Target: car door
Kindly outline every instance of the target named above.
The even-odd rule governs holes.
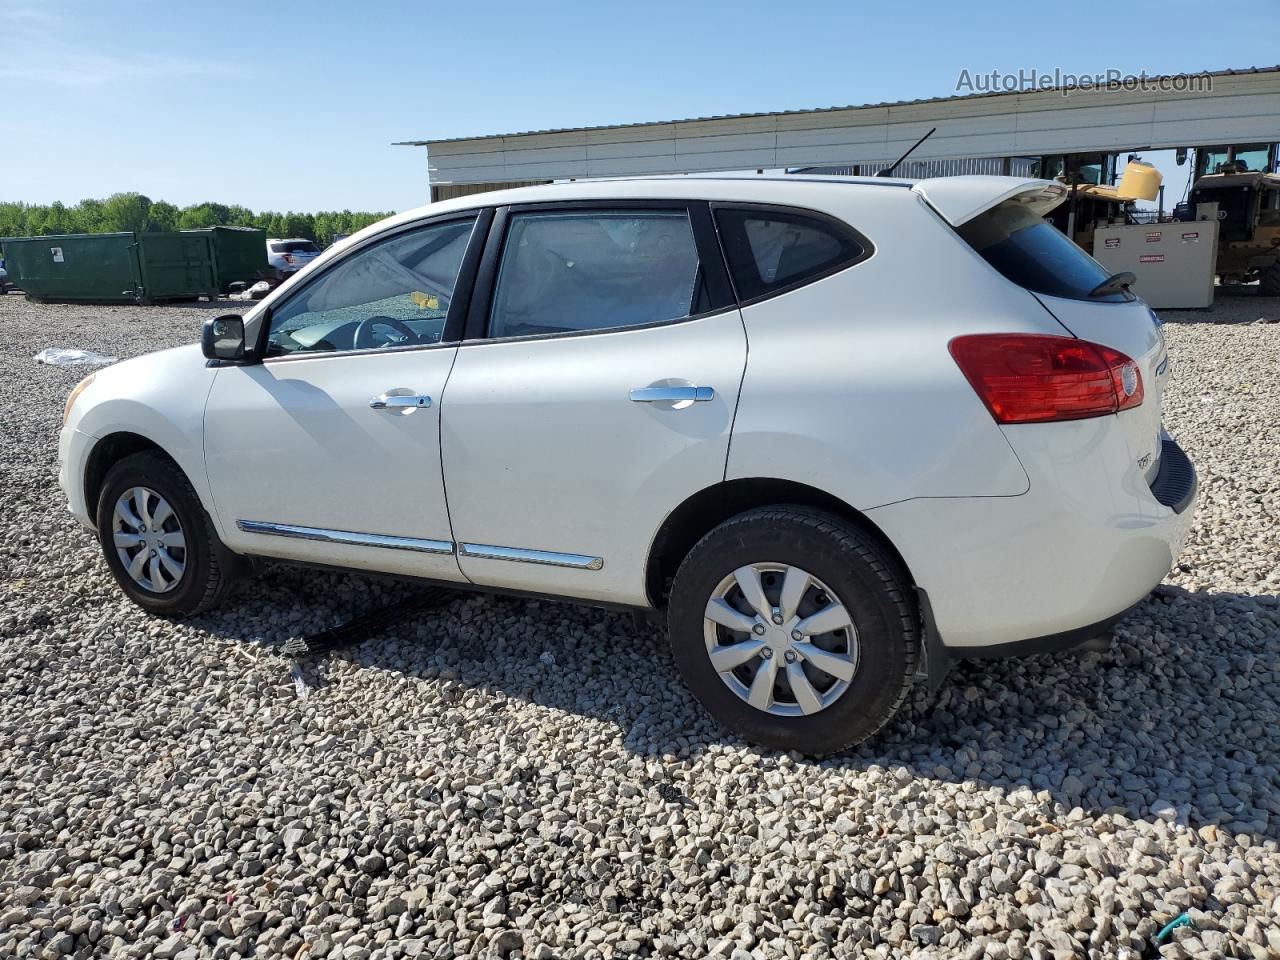
[[[220,369],[206,405],[205,442],[210,485],[227,545],[240,552],[456,581],[464,579],[455,560],[440,463],[439,435],[440,399],[455,356],[487,214],[471,213],[411,227],[367,242],[332,263],[274,306],[264,325],[260,363]]]
[[[516,206],[498,211],[479,274],[466,339],[458,352],[442,406],[442,456],[460,567],[474,583],[622,603],[645,604],[645,568],[650,545],[663,520],[689,495],[721,481],[746,355],[745,336],[705,203],[649,201]]]

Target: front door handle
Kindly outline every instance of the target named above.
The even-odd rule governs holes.
[[[702,386],[652,386],[630,390],[629,398],[633,402],[650,402],[669,401],[686,403],[695,401],[700,402],[705,402],[713,400],[715,395],[714,388]]]
[[[384,393],[370,399],[369,406],[374,409],[419,409],[431,406],[431,397],[423,395],[389,395]]]

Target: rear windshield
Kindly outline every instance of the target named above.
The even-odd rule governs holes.
[[[1121,302],[1134,299],[1121,291],[1092,298],[1088,295],[1110,275],[1069,238],[1017,200],[1007,200],[960,226],[957,231],[987,262],[1009,280],[1031,291],[1057,297],[1105,302]]]
[[[318,248],[313,242],[304,240],[293,241],[277,242],[271,244],[272,252],[279,253],[315,253],[319,252]]]

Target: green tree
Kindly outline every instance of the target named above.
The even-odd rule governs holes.
[[[0,202],[0,236],[22,237],[67,233],[91,233],[125,231],[159,231],[225,225],[255,227],[274,237],[303,237],[327,246],[338,235],[350,234],[389,215],[381,212],[323,211],[313,214],[308,213],[267,211],[257,212],[242,206],[207,202],[181,208],[164,201],[153,201],[138,192],[116,193],[104,200],[87,198],[70,207],[60,202],[45,205],[16,202]]]
[[[29,235],[27,209],[25,204],[14,202],[2,202],[0,206],[0,237],[15,237]]]
[[[232,205],[227,208],[228,214],[228,218],[226,222],[231,225],[247,227],[257,227],[256,216],[251,210],[239,205]]]
[[[76,228],[78,232],[90,233],[103,232],[107,229],[104,225],[105,221],[104,206],[103,201],[96,199],[85,199],[79,202],[74,209],[75,213]]]
[[[45,233],[49,235],[70,233],[76,229],[72,212],[60,201],[55,201],[49,206],[46,217]]]
[[[178,225],[180,210],[174,205],[164,201],[155,201],[150,206],[147,231],[172,231],[178,229]]]
[[[27,227],[31,235],[42,236],[63,234],[73,231],[71,212],[59,200],[49,205],[33,207],[28,210]]]
[[[196,228],[223,225],[230,222],[230,208],[222,204],[207,202],[183,208],[178,221],[181,228]]]
[[[335,213],[322,211],[315,214],[313,220],[314,238],[318,244],[327,246],[332,240],[334,235],[339,232]]]
[[[309,239],[315,240],[313,218],[306,214],[298,214],[291,211],[284,216],[285,236]]]
[[[108,231],[128,231],[141,232],[147,229],[149,211],[151,206],[151,200],[145,196],[138,193],[129,192],[113,194],[103,204],[103,226]]]

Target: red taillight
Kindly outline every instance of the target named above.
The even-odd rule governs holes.
[[[1142,376],[1135,362],[1126,355],[1108,347],[1078,339],[1048,335],[988,334],[956,337],[949,344],[951,355],[998,423],[1022,423],[1070,420],[1106,415],[1141,405],[1143,398]]]
[[[293,256],[287,253],[282,255],[285,262],[289,264],[293,264],[294,260]]]

